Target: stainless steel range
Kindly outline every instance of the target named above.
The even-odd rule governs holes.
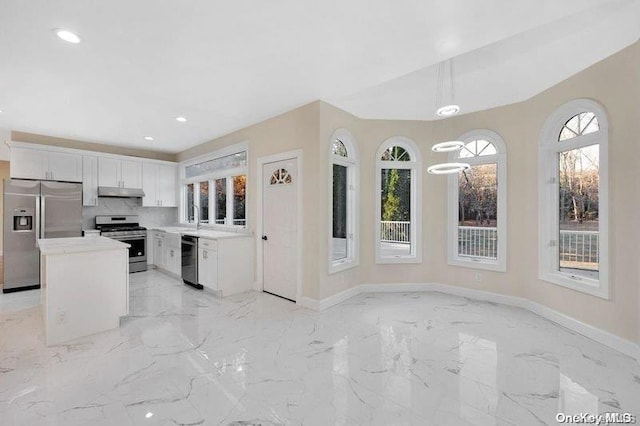
[[[147,234],[146,228],[139,225],[138,216],[134,215],[123,215],[119,216],[96,216],[96,229],[99,229],[102,236],[114,239],[131,245],[129,252],[129,273],[147,271],[147,259],[146,254],[147,246],[146,242]]]

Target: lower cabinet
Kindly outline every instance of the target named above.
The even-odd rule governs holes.
[[[152,252],[153,263],[157,268],[179,277],[181,276],[181,259],[180,236],[179,234],[171,234],[161,231],[154,231],[152,238],[153,249]]]
[[[201,285],[216,292],[220,296],[226,296],[251,290],[253,283],[253,238],[249,236],[244,237],[223,238],[217,239],[199,238],[198,245],[198,280]]]
[[[214,291],[218,291],[218,266],[217,251],[215,250],[204,248],[198,248],[198,280],[200,284]]]

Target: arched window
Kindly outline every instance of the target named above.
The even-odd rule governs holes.
[[[547,120],[541,134],[540,147],[540,186],[539,201],[540,229],[539,251],[540,257],[540,279],[604,298],[608,298],[608,204],[607,200],[608,178],[608,130],[606,114],[602,106],[591,100],[581,99],[572,101],[558,108]]]
[[[506,272],[506,185],[506,147],[501,137],[495,132],[488,130],[476,130],[460,136],[460,140],[466,144],[461,150],[450,153],[449,160],[456,162],[463,161],[471,165],[470,169],[451,175],[449,184],[448,233],[448,262],[452,265]]]
[[[329,192],[330,196],[329,250],[329,273],[337,272],[358,265],[359,240],[358,231],[358,162],[355,141],[351,133],[344,129],[338,129],[333,134],[330,141],[329,163],[331,170],[331,175]]]
[[[421,226],[419,218],[421,203],[418,187],[421,177],[421,164],[420,151],[414,142],[404,137],[392,137],[384,142],[379,148],[376,158],[376,259],[377,263],[418,263],[422,262],[421,251]]]

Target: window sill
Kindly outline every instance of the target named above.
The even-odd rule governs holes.
[[[355,259],[348,259],[350,260],[334,261],[330,262],[328,274],[330,275],[341,272],[351,269],[355,268],[359,266],[359,262]]]
[[[448,259],[448,265],[453,266],[492,271],[499,272],[506,272],[506,264],[503,262],[486,260],[474,258],[464,258],[456,257],[458,258]]]
[[[548,272],[546,273],[541,273],[538,279],[554,284],[577,291],[604,299],[609,300],[609,293],[606,284],[601,281],[603,280],[595,280],[587,278],[577,277],[575,278],[565,273],[557,272]]]
[[[417,264],[422,263],[422,258],[417,256],[405,257],[400,256],[398,257],[376,257],[376,264]]]

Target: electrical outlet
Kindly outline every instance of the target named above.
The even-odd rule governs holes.
[[[482,282],[482,273],[478,272],[476,272],[474,276],[474,281],[477,282]]]
[[[66,312],[64,311],[60,312],[58,312],[57,315],[56,320],[58,324],[62,324],[65,323],[66,319]]]

